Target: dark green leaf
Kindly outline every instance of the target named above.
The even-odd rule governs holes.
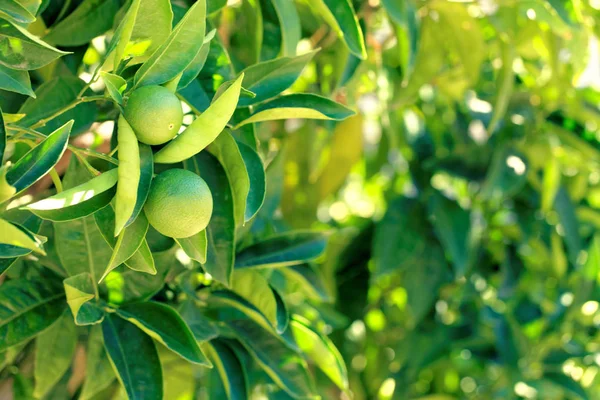
[[[239,106],[247,106],[258,103],[278,95],[288,88],[297,80],[304,68],[311,60],[317,51],[315,51],[296,57],[283,57],[268,61],[252,65],[244,70],[244,78],[242,82],[242,86],[256,94],[254,98],[244,97],[240,98]],[[292,3],[287,7],[294,7]]]
[[[245,248],[236,255],[235,264],[235,268],[246,268],[250,267],[259,268],[275,268],[301,264],[319,257],[324,252],[327,242],[327,234],[321,232],[305,231],[291,231],[271,237]]]
[[[111,201],[115,194],[115,185],[117,182],[117,170],[113,169],[102,174],[82,184],[26,206],[26,208],[43,219],[55,221],[66,221],[81,218],[89,215],[106,206]]]
[[[183,72],[180,79],[178,83],[178,91],[188,86],[198,75],[204,66],[208,56],[210,48],[210,43],[216,33],[214,29],[205,35],[202,46],[194,58],[187,66]]]
[[[54,45],[65,46],[77,46],[86,44],[96,37],[101,35],[111,28],[115,16],[121,5],[119,0],[84,0],[72,13],[51,28],[50,32],[44,37],[45,41]]]
[[[88,400],[94,398],[94,396],[110,385],[116,378],[110,363],[107,352],[104,347],[104,340],[102,334],[102,328],[98,325],[91,328],[87,343],[86,362],[86,374],[79,398],[81,400]]]
[[[31,87],[31,84],[29,74],[27,71],[11,69],[4,66],[0,64],[0,89],[2,89],[22,94],[29,96],[36,97]]]
[[[180,306],[179,313],[187,325],[197,341],[203,342],[211,340],[218,336],[218,330],[213,322],[202,314],[201,309],[192,299],[188,299]]]
[[[554,207],[558,215],[562,227],[564,231],[564,239],[567,246],[567,250],[570,262],[574,265],[580,265],[580,254],[583,248],[579,231],[579,223],[575,212],[575,208],[566,189],[562,187],[557,192],[554,203]]]
[[[351,52],[361,59],[366,59],[367,55],[365,46],[363,33],[350,0],[318,0],[324,3],[330,15],[326,16],[326,21],[335,21],[334,27],[338,30],[344,41]]]
[[[118,104],[122,104],[123,100],[122,95],[125,90],[127,86],[127,82],[120,76],[102,71],[101,70],[100,75],[104,83],[109,94]]]
[[[262,160],[256,151],[244,143],[238,142],[238,146],[250,179],[250,185],[245,207],[245,213],[244,217],[246,222],[253,218],[258,213],[264,202],[266,194],[266,174]]]
[[[0,65],[13,69],[26,70],[31,70],[40,68],[68,53],[59,50],[47,44],[23,28],[17,25],[13,25],[5,20],[0,20],[0,46],[3,50],[3,55],[0,59]]]
[[[210,223],[206,229],[208,246],[206,263],[202,266],[216,280],[226,285],[231,283],[235,250],[235,223],[232,191],[223,168],[215,158],[207,152],[203,152],[184,162],[185,168],[198,174],[207,182],[213,197],[213,212]]]
[[[301,28],[301,22],[294,2],[290,0],[270,0],[275,8],[280,25],[282,38],[281,43],[281,54],[284,56],[294,56],[296,53],[296,49],[302,35]]]
[[[71,310],[76,325],[87,325],[100,323],[104,317],[104,311],[90,300],[98,300],[98,295],[96,292],[95,284],[90,273],[85,272],[68,278],[63,281],[67,302]]]
[[[133,400],[163,400],[163,385],[161,365],[155,345],[152,339],[136,326],[118,317],[108,314],[102,323],[102,329],[104,340],[104,345],[119,380],[125,389],[129,398]],[[126,349],[135,349],[135,351],[126,351]]]
[[[66,306],[62,287],[53,280],[32,280],[19,279],[6,282],[0,285],[0,352],[10,347],[17,345],[30,339],[42,332],[55,322],[62,314]]]
[[[217,370],[222,381],[228,400],[247,400],[249,396],[247,383],[248,379],[245,369],[233,350],[223,342],[217,339],[203,345],[203,348],[210,358]]]
[[[56,130],[45,139],[17,161],[8,171],[6,177],[8,183],[16,188],[18,193],[30,186],[50,171],[62,156],[67,146],[70,131],[73,125],[73,121],[69,121],[64,125]]]
[[[291,94],[279,97],[262,104],[249,118],[237,124],[235,129],[247,124],[257,122],[276,120],[295,118],[316,119],[333,120],[342,120],[353,115],[354,111],[338,103],[327,98],[312,94]]]

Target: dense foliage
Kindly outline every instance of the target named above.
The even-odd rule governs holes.
[[[288,398],[359,399],[596,399],[600,387],[597,339],[600,322],[600,210],[600,78],[598,45],[600,2],[579,0],[446,1],[442,0],[0,0],[0,398],[91,399],[283,399]],[[182,180],[192,179],[201,195],[189,201]]]

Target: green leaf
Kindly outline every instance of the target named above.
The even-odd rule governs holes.
[[[235,251],[235,223],[232,191],[223,168],[212,155],[203,152],[184,162],[185,168],[198,174],[207,182],[213,197],[213,213],[206,231],[208,244],[207,259],[203,267],[205,271],[211,274],[214,279],[226,285],[230,285]]]
[[[200,307],[196,305],[193,299],[188,299],[182,303],[179,309],[179,313],[180,315],[188,326],[194,337],[197,341],[203,342],[211,340],[217,337],[219,333],[214,323],[203,314]]]
[[[67,146],[70,131],[73,125],[73,121],[69,121],[50,135],[17,161],[9,170],[6,175],[7,183],[16,188],[17,193],[22,191],[37,181],[51,170],[61,158]]]
[[[180,79],[178,83],[177,89],[180,90],[188,86],[198,75],[204,66],[208,56],[210,48],[210,42],[214,37],[216,33],[215,28],[205,35],[202,46],[194,58],[186,67],[182,74]]]
[[[122,95],[127,86],[127,82],[120,76],[103,71],[99,72],[101,77],[111,98],[115,100],[118,104],[122,104],[123,100]]]
[[[0,0],[0,17],[6,19],[22,24],[28,24],[35,21],[35,16],[25,7],[16,0]]]
[[[62,265],[70,277],[85,272],[90,273],[95,283],[99,281],[110,259],[112,251],[104,239],[96,224],[93,215],[79,219],[70,221],[54,223],[55,239],[55,244],[57,253]]]
[[[541,196],[541,210],[547,213],[553,209],[554,202],[559,189],[560,189],[561,177],[560,162],[554,157],[549,157],[543,171],[543,184]]]
[[[268,61],[261,62],[244,69],[244,78],[242,82],[242,86],[256,94],[255,98],[242,97],[239,101],[239,106],[249,106],[277,96],[292,85],[299,77],[305,67],[311,60],[318,50],[296,57],[283,57]],[[290,7],[295,7],[291,4]]]
[[[174,29],[166,40],[150,57],[135,74],[133,88],[145,85],[158,85],[168,81],[184,71],[187,66],[192,62],[202,46],[205,33],[206,18],[206,7],[205,0],[201,0],[194,3]]]
[[[0,19],[0,46],[3,50],[3,56],[0,60],[0,65],[13,69],[24,70],[31,70],[40,68],[62,56],[70,53],[61,51],[49,45],[30,33],[25,29],[17,25],[13,25],[6,21]]]
[[[344,41],[349,50],[355,55],[362,59],[367,59],[367,54],[365,46],[363,33],[350,0],[317,0],[324,4],[329,14],[325,16],[325,19],[332,24]]]
[[[159,347],[159,356],[163,371],[163,381],[165,396],[163,400],[170,400],[193,399],[194,397],[197,383],[195,378],[196,370],[195,366],[180,357],[176,354],[169,351],[163,347]]]
[[[310,231],[292,231],[281,234],[275,235],[243,249],[236,255],[235,264],[235,268],[277,268],[301,264],[319,257],[324,252],[327,242],[327,234],[322,232]]]
[[[289,325],[290,319],[290,314],[288,310],[287,306],[280,293],[272,287],[270,286],[272,292],[276,302],[276,329],[277,333],[282,334],[284,333]]]
[[[264,202],[266,194],[266,175],[263,162],[258,153],[249,146],[238,141],[238,146],[250,179],[250,186],[247,198],[246,197],[245,213],[244,217],[246,222],[253,218],[258,213]]]
[[[114,69],[116,70],[123,59],[133,56],[132,63],[140,63],[147,59],[157,49],[162,45],[171,33],[173,15],[171,7],[170,1],[166,0],[134,0],[131,4],[127,13],[117,28],[107,50],[107,54],[111,53],[113,49],[115,50],[114,57]]]
[[[0,167],[0,204],[12,198],[16,193],[16,188],[8,183],[6,179],[6,175],[11,164],[12,163],[8,162],[6,164]]]
[[[548,372],[544,374],[544,379],[551,382],[557,386],[562,388],[565,392],[578,398],[582,400],[586,400],[590,399],[590,398],[585,389],[581,385],[580,383],[574,380],[571,377],[559,372]]]
[[[292,0],[271,0],[272,4],[276,11],[278,19],[280,23],[282,39],[281,42],[281,54],[284,56],[295,56],[297,46],[302,36],[301,27],[301,22],[295,5]]]
[[[35,95],[31,87],[31,84],[29,74],[27,71],[11,69],[4,66],[0,64],[0,89],[6,90],[25,95],[35,97]]]
[[[90,273],[85,272],[68,278],[63,281],[67,302],[71,310],[76,325],[88,325],[100,323],[104,317],[104,311],[89,301],[98,299],[95,284]]]
[[[176,266],[175,247],[164,251],[151,253],[155,261],[157,273],[153,275],[136,271],[125,266],[121,266],[112,271],[105,279],[104,283],[108,289],[108,301],[112,304],[121,304],[148,300],[163,288],[167,275],[172,268]],[[143,243],[138,252],[143,250],[144,245]]]
[[[125,225],[127,227],[133,223],[141,212],[150,190],[152,178],[154,174],[154,166],[152,148],[148,145],[139,142],[140,174],[135,206],[129,219]]]
[[[78,337],[76,327],[71,316],[67,313],[63,313],[61,317],[46,330],[37,337],[36,344],[34,371],[35,385],[34,396],[37,398],[42,398],[54,387],[69,368],[75,352]]]
[[[581,262],[580,254],[583,248],[583,246],[579,232],[579,222],[576,215],[574,205],[570,198],[569,194],[565,188],[561,187],[557,192],[554,203],[554,208],[558,215],[559,220],[564,232],[564,240],[566,244],[569,261],[574,265],[579,266]]]
[[[392,0],[383,0],[382,3],[388,12],[392,20],[396,25],[396,30],[400,55],[400,61],[403,72],[403,82],[408,82],[408,79],[413,71],[416,61],[416,56],[418,51],[420,35],[419,28],[420,23],[418,15],[418,9],[412,1],[407,1],[399,2]]]
[[[122,306],[117,310],[117,314],[134,324],[156,340],[163,344],[171,350],[187,360],[194,363],[210,367],[211,365],[200,349],[190,329],[175,310],[167,305],[155,302],[147,302]]]
[[[297,344],[305,355],[310,359],[343,391],[347,391],[349,387],[347,368],[341,355],[331,340],[325,336],[318,333],[310,328],[305,320],[304,322],[296,318],[290,321],[290,326]]]
[[[140,152],[137,137],[133,130],[122,114],[118,118],[118,161],[119,159],[117,190],[115,202],[115,215],[114,236],[118,236],[131,217],[137,202],[137,195],[141,171]]]
[[[81,400],[88,400],[94,398],[94,396],[106,388],[116,379],[115,374],[112,368],[106,351],[104,347],[104,340],[102,334],[102,327],[99,325],[91,327],[90,335],[88,336],[86,356],[86,374],[79,398]]]
[[[510,148],[500,148],[495,153],[491,161],[491,165],[488,173],[480,191],[480,195],[483,199],[496,201],[513,196],[518,193],[526,182],[527,161],[523,155],[517,151]]]
[[[14,246],[30,250],[37,253],[44,255],[46,254],[40,242],[33,236],[19,227],[5,220],[0,218],[0,244]],[[9,258],[15,256],[4,252],[1,257]]]
[[[188,159],[201,151],[214,141],[223,130],[233,114],[237,105],[244,75],[242,73],[231,86],[198,117],[179,135],[165,146],[155,155],[154,160],[157,163],[175,163]]]
[[[246,300],[263,314],[274,328],[278,327],[277,310],[277,302],[274,294],[266,278],[259,272],[255,270],[245,269],[247,270],[238,270],[234,271],[231,290]]]
[[[245,216],[246,202],[250,187],[250,178],[238,146],[235,140],[232,136],[229,131],[226,130],[216,138],[214,142],[209,145],[208,150],[219,162],[223,167],[225,171],[233,193],[233,201],[236,226],[242,225],[245,221]]]
[[[316,394],[313,381],[309,373],[305,361],[297,354],[290,350],[280,338],[250,320],[238,320],[227,323],[244,347],[253,358],[272,379],[280,387],[294,398],[320,398]]]
[[[217,339],[203,344],[203,348],[210,358],[218,372],[224,387],[228,400],[245,400],[249,399],[248,386],[248,377],[243,365],[238,358],[233,350],[222,341]]]
[[[73,12],[52,27],[44,39],[48,43],[61,46],[80,46],[88,43],[94,38],[101,35],[110,29],[116,14],[119,9],[121,4],[119,0],[84,0]]]
[[[258,107],[256,111],[248,118],[237,124],[233,129],[237,129],[242,126],[251,123],[275,120],[297,118],[312,119],[335,120],[342,120],[354,115],[355,112],[338,103],[327,98],[312,94],[292,94],[281,96],[265,103]]]
[[[36,234],[40,229],[42,220],[29,212],[13,209],[4,214],[4,216],[13,220],[13,223],[25,233],[37,242],[42,243],[46,243],[46,238]],[[0,244],[0,274],[4,273],[10,266],[14,264],[18,257],[31,253],[31,251],[25,248],[10,245]]]
[[[455,202],[448,199],[442,195],[436,193],[430,197],[429,205],[432,218],[432,223],[436,233],[454,267],[455,277],[463,277],[468,271],[472,261],[473,247],[474,244],[471,238],[471,226],[470,213],[462,208]]]
[[[493,109],[493,113],[487,128],[488,133],[493,134],[507,111],[510,99],[514,90],[515,84],[515,75],[513,71],[513,63],[516,57],[514,45],[503,40],[500,40],[502,65],[497,78],[497,93]]]
[[[329,160],[322,170],[318,180],[319,192],[319,196],[322,200],[339,190],[346,180],[353,166],[360,161],[363,151],[363,117],[358,115],[347,119],[336,126],[333,132],[329,148]]]
[[[150,252],[145,238],[149,227],[148,221],[144,214],[139,214],[135,222],[123,230],[117,239],[112,235],[115,218],[115,214],[111,204],[94,214],[95,221],[104,239],[113,250],[110,258],[99,281],[103,281],[109,273],[123,263],[133,270],[149,273],[153,275],[157,273],[152,256]]]
[[[299,264],[301,265],[292,266],[275,271],[274,272],[274,277],[278,273],[282,274],[288,283],[296,283],[308,297],[324,302],[332,302],[332,296],[326,284],[323,276],[309,264]]]
[[[36,98],[30,98],[19,108],[19,112],[27,115],[18,121],[17,125],[23,127],[29,127],[37,123],[42,119],[50,118],[59,111],[64,109],[76,101],[79,92],[84,88],[85,84],[82,80],[74,76],[61,76],[45,82],[35,90]],[[87,130],[96,119],[97,112],[96,105],[90,102],[85,102],[78,105],[55,117],[37,130],[43,133],[47,134],[57,129],[73,119],[74,121],[71,131],[72,136],[79,134]]]
[[[102,329],[105,348],[117,377],[125,389],[129,399],[140,400],[163,400],[163,385],[161,365],[155,345],[152,339],[136,326],[118,317],[108,314],[102,323]],[[127,349],[135,349],[135,351],[127,351]]]
[[[53,280],[43,279],[45,281],[18,279],[5,282],[0,286],[0,352],[26,341],[45,330],[59,318],[66,306],[62,287]]]
[[[101,174],[85,183],[70,189],[65,190],[47,198],[28,205],[25,208],[29,210],[41,218],[54,221],[66,221],[76,219],[87,216],[106,206],[114,196],[115,192],[115,185],[117,182],[117,170],[114,169]]]
[[[249,65],[255,64],[260,60],[261,50],[263,42],[263,18],[259,0],[248,0],[238,4],[238,7],[229,7],[230,17],[235,23],[236,29],[231,31],[228,40],[230,44],[227,49],[231,57],[232,65],[235,70],[240,70]]]
[[[5,124],[5,116],[0,108],[0,203],[6,200],[4,198],[9,198],[15,193],[7,194],[12,191],[6,189],[4,179],[5,181],[6,167],[8,166],[1,166],[5,153],[7,141],[7,132]]]
[[[188,257],[202,264],[206,263],[207,257],[207,246],[208,248],[207,235],[206,230],[203,230],[197,234],[187,238],[183,238],[175,239],[179,246],[181,247]]]

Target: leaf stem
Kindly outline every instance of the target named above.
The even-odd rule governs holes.
[[[49,175],[51,178],[56,189],[57,193],[59,193],[63,191],[63,186],[57,171],[56,172],[56,168],[52,168],[49,173]]]
[[[111,100],[102,95],[97,95],[99,96],[94,96],[80,97],[61,109],[57,111],[50,116],[39,121],[31,126],[32,129],[38,128],[43,126],[50,121],[73,108],[82,103],[89,102]]]

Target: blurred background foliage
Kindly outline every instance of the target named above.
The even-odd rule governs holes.
[[[343,29],[321,0],[295,0],[295,7],[275,0],[208,0],[209,23],[219,31],[199,78],[179,94],[194,109],[205,110],[217,87],[246,66],[278,56],[319,50],[289,91],[318,93],[355,108],[360,113],[342,122],[305,120],[271,121],[244,127],[234,132],[237,138],[258,139],[260,152],[267,166],[267,198],[247,238],[297,228],[332,230],[325,257],[315,262],[273,272],[271,283],[282,293],[291,312],[334,341],[346,362],[353,399],[599,399],[600,253],[600,139],[600,56],[598,48],[600,2],[596,0],[353,0],[364,38]],[[73,54],[31,74],[35,86],[44,81],[44,74],[61,75],[46,68],[64,69],[64,82],[83,65],[88,75],[100,60],[104,42],[95,40],[91,46],[72,47]],[[286,399],[285,393],[260,386],[265,374],[245,361],[255,398]],[[325,374],[314,369],[323,398],[347,398]],[[2,91],[0,105],[5,112],[16,113],[26,97]],[[178,378],[166,390],[174,399],[186,390],[177,368]],[[50,4],[44,19],[49,22],[61,11]],[[115,116],[101,113],[90,121],[109,120]],[[186,10],[174,2],[175,20]],[[245,119],[243,108],[234,118]]]
[[[350,103],[361,114],[338,124],[310,121],[263,124],[256,132],[271,163],[269,179],[271,198],[281,195],[281,207],[255,226],[276,231],[280,225],[299,228],[335,226],[325,261],[315,266],[323,274],[327,296],[316,299],[298,297],[297,312],[312,320],[323,320],[322,329],[333,337],[347,362],[354,399],[557,399],[599,399],[598,356],[600,237],[595,234],[600,223],[599,115],[600,61],[598,50],[600,3],[593,1],[449,1],[374,0],[353,2],[366,36],[368,59],[362,62],[342,45],[311,1],[298,2],[304,39],[299,45],[322,50],[294,87],[299,90],[311,90]],[[268,46],[264,35],[263,54]]]

